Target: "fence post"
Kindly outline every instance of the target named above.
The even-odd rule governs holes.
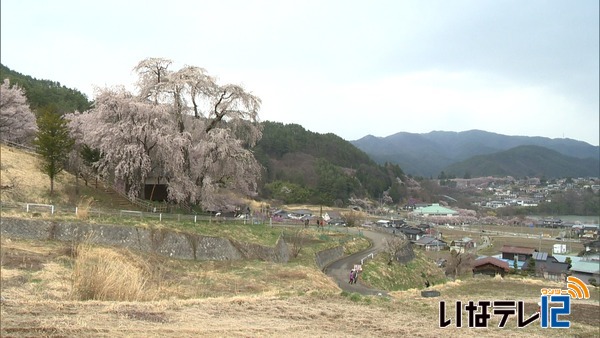
[[[198,222],[197,221],[197,215],[194,215],[194,223]]]
[[[26,206],[26,212],[29,212],[29,203],[27,203]]]
[[[162,213],[159,213],[159,222],[162,222]]]

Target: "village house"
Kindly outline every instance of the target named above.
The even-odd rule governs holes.
[[[494,257],[483,257],[476,260],[473,264],[473,274],[479,274],[488,275],[493,277],[499,274],[499,275],[503,276],[509,272],[510,268],[507,262]]]
[[[599,238],[599,225],[595,224],[576,224],[572,226],[572,232],[578,236],[584,239],[591,240],[595,240]]]
[[[322,217],[325,222],[329,222],[333,223],[338,222],[342,222],[342,216],[340,212],[336,211],[326,211],[323,215]]]
[[[569,264],[562,262],[560,262],[554,257],[545,252],[535,252],[531,255],[534,261],[535,269],[535,276],[550,280],[557,281],[565,281],[568,273],[569,273]],[[523,265],[522,270],[528,270],[530,261],[528,259]]]
[[[513,261],[516,260],[521,262],[525,261],[534,255],[532,254],[537,251],[536,249],[527,247],[513,246],[508,245],[504,245],[501,249],[501,258],[504,259]]]
[[[278,219],[284,219],[288,218],[288,212],[284,210],[280,209],[272,213],[272,217]]]
[[[600,281],[600,260],[598,260],[598,256],[593,257],[576,257],[580,259],[572,258],[571,275],[578,278],[587,284],[591,284],[590,279],[594,279],[598,284]]]
[[[287,216],[292,219],[302,219],[300,220],[308,219],[312,217],[312,213],[310,210],[306,210],[302,209],[300,210],[290,211],[290,212]]]
[[[461,239],[457,240],[453,240],[450,244],[450,251],[454,250],[458,253],[462,253],[469,252],[475,249],[476,247],[476,242],[472,239],[468,237],[464,237]]]
[[[408,239],[412,242],[419,240],[425,233],[424,232],[424,231],[418,228],[410,227],[399,227],[394,230],[395,232],[399,232],[405,235],[407,239]]]
[[[415,246],[416,246],[425,250],[426,251],[441,251],[447,249],[448,247],[447,243],[445,241],[436,239],[436,238],[425,236],[423,236],[414,242]]]

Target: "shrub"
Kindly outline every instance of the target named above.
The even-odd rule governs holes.
[[[152,299],[154,294],[149,290],[148,285],[150,270],[145,264],[113,250],[105,248],[95,248],[87,244],[80,244],[77,248],[77,256],[75,261],[72,279],[72,287],[73,297],[79,300],[133,301]]]
[[[87,220],[89,217],[89,212],[94,201],[93,197],[82,197],[77,205],[77,218],[83,220]]]
[[[350,296],[350,300],[354,302],[357,302],[361,300],[362,298],[362,296],[360,294],[356,293],[352,293]]]

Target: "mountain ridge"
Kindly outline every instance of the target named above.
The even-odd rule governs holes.
[[[444,172],[449,175],[461,178],[463,174],[476,177],[489,175],[493,176],[536,177],[556,178],[565,177],[598,177],[600,174],[600,160],[591,158],[581,159],[564,155],[554,150],[534,145],[521,145],[504,151],[486,155],[478,155],[463,161],[455,163],[445,168]]]
[[[491,154],[524,145],[535,145],[559,152],[561,154],[579,159],[600,159],[600,148],[583,141],[565,138],[558,139],[536,136],[511,136],[475,129],[461,132],[435,131],[424,133],[399,132],[386,137],[377,137],[369,135],[357,140],[349,142],[368,154],[378,163],[388,162],[400,165],[405,173],[421,176],[437,176],[441,170],[455,163],[466,160],[474,156]]]

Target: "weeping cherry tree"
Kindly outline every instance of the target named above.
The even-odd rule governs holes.
[[[260,175],[260,166],[250,150],[262,136],[258,116],[261,100],[237,85],[221,85],[203,69],[195,66],[186,66],[176,71],[171,71],[172,61],[159,58],[150,58],[140,62],[133,70],[138,74],[137,94],[129,92],[123,88],[108,88],[97,91],[94,107],[88,112],[70,115],[72,132],[82,136],[79,141],[101,152],[100,160],[94,165],[100,175],[115,182],[122,182],[127,193],[132,197],[139,196],[148,178],[157,179],[167,184],[168,197],[171,201],[188,205],[199,204],[206,208],[219,207],[223,202],[220,198],[230,191],[251,195],[255,193],[257,181]]]

